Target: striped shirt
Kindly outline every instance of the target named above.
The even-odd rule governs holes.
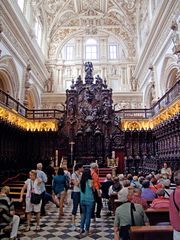
[[[14,207],[12,203],[10,201],[9,197],[5,196],[7,195],[1,194],[0,195],[0,228],[4,228],[5,226],[10,225],[8,224],[12,221],[13,217],[10,213],[12,211],[14,211]]]

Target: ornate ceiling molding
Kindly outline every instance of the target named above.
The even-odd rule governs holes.
[[[70,34],[84,30],[83,35],[92,34],[98,34],[100,32],[106,31],[110,34],[116,35],[116,38],[120,39],[127,46],[129,55],[134,57],[136,54],[136,44],[137,38],[136,31],[137,27],[136,16],[136,11],[137,9],[136,4],[137,0],[85,0],[81,1],[77,0],[64,0],[60,1],[56,0],[47,0],[41,1],[35,0],[31,0],[35,14],[41,17],[42,23],[46,25],[45,27],[47,30],[47,34],[49,53],[49,58],[53,59],[57,57],[54,55],[57,51],[57,49],[62,43],[62,39],[69,39]],[[93,32],[88,30],[92,28]]]
[[[179,15],[179,12],[180,2],[172,1],[165,1],[166,4],[163,4],[161,9],[154,23],[150,33],[149,32],[148,40],[144,46],[143,50],[137,65],[134,74],[139,81],[140,85],[140,88],[144,88],[143,87],[146,83],[146,76],[148,73],[150,64],[152,64],[159,55],[157,55],[157,53],[161,54],[161,49],[165,45],[161,43],[165,43],[168,35],[170,40],[170,34],[171,30],[172,20],[174,17]]]

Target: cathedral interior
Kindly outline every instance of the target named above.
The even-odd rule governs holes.
[[[165,160],[171,165],[172,169],[177,169],[180,165],[180,53],[180,0],[85,0],[0,0],[0,152],[1,178],[7,177],[34,166],[38,162],[42,162],[45,166],[52,159],[57,167],[63,160],[67,161],[67,165],[71,168],[75,161],[88,164],[96,160],[100,167],[108,166],[109,162],[117,166],[118,173],[127,172],[147,172],[156,171]]]

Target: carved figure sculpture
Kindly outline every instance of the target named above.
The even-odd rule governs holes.
[[[86,61],[85,66],[86,77],[89,76],[91,77],[92,75],[93,67],[92,62],[87,62]]]

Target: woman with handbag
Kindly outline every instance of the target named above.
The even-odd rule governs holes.
[[[25,230],[26,231],[30,231],[31,217],[31,212],[34,211],[36,215],[36,223],[37,221],[36,230],[39,231],[40,229],[40,213],[42,201],[41,196],[41,186],[42,180],[39,178],[37,178],[37,174],[36,170],[31,170],[29,173],[29,178],[26,180],[24,185],[21,191],[20,198],[20,202],[24,201],[23,200],[23,195],[25,191],[26,190],[27,190],[26,197],[25,202],[26,200],[26,204],[27,222],[27,226]]]
[[[94,203],[94,199],[92,178],[90,169],[85,169],[82,175],[82,177],[80,183],[80,201],[82,212],[81,216],[80,233],[80,237],[83,237],[88,236],[90,227],[91,220],[91,216],[93,211]]]

